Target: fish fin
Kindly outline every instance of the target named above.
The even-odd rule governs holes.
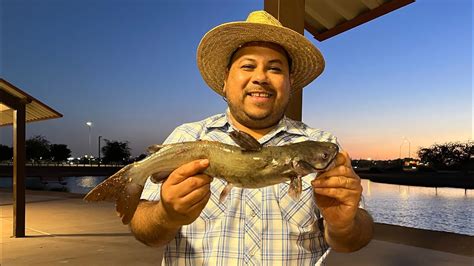
[[[224,188],[221,193],[219,199],[219,203],[223,203],[225,200],[227,196],[230,192],[234,185],[232,183],[228,183]]]
[[[297,159],[292,161],[292,165],[294,170],[298,175],[299,176],[305,176],[312,173],[316,173],[318,170],[311,165],[311,164],[306,161]]]
[[[151,175],[150,179],[152,182],[156,184],[160,183],[166,179],[171,173],[171,171],[160,171],[162,172],[158,172]]]
[[[116,209],[118,216],[120,216],[123,224],[129,224],[132,218],[139,203],[141,194],[143,190],[143,186],[135,183],[130,183],[124,187],[124,194],[128,195],[124,197],[118,197],[116,201]]]
[[[257,140],[247,133],[240,131],[235,130],[235,131],[230,132],[230,136],[234,141],[237,145],[238,145],[245,151],[258,151],[262,149],[262,145]]]
[[[123,224],[128,224],[131,220],[139,202],[143,187],[143,186],[131,182],[130,171],[133,166],[133,163],[124,167],[116,173],[102,182],[90,191],[84,198],[85,201],[116,201],[116,209],[119,215],[122,219]]]
[[[288,194],[291,198],[295,200],[299,199],[302,191],[302,180],[300,176],[296,177],[293,177],[290,182],[289,191],[288,189]]]
[[[163,148],[163,145],[157,144],[153,144],[155,145],[152,145],[147,148],[147,152],[150,154],[152,154],[158,151],[162,148]]]

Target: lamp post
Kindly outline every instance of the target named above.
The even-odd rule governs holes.
[[[101,158],[101,140],[102,136],[99,136],[98,139],[98,165],[100,168]]]
[[[399,155],[400,160],[401,158],[402,147],[406,141],[408,144],[408,158],[410,158],[411,154],[411,144],[409,140],[405,137],[403,137],[403,140],[400,146]]]
[[[92,123],[93,122],[89,121],[87,122],[86,123],[87,127],[88,125],[89,131],[89,156],[88,154],[89,160],[89,164],[91,164],[91,131]]]

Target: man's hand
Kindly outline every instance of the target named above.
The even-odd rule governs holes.
[[[172,228],[177,227],[191,223],[197,219],[211,196],[210,185],[213,178],[201,173],[209,166],[209,160],[206,159],[193,161],[182,166],[173,171],[162,185],[161,190],[161,198],[159,207],[162,207],[163,213],[168,226]]]
[[[313,188],[315,195],[316,202],[327,224],[334,230],[348,231],[352,228],[358,208],[362,192],[362,188],[360,178],[353,170],[349,156],[346,152],[343,151],[337,155],[334,168],[318,176],[312,183]]]
[[[325,230],[324,235],[327,242],[335,251],[344,252],[350,252],[358,250],[368,244],[373,236],[373,220],[369,213],[362,209],[358,208],[362,192],[362,188],[360,178],[353,170],[349,156],[346,152],[340,152],[336,158],[336,167],[322,174],[312,181],[312,185],[315,195],[316,202],[324,218],[325,224]]]

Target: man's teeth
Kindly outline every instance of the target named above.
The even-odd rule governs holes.
[[[262,97],[269,98],[271,95],[267,93],[250,93],[251,96],[256,97]]]

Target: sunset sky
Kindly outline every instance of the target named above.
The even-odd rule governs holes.
[[[203,82],[196,65],[196,48],[201,38],[208,30],[221,23],[246,19],[249,12],[263,8],[263,0],[206,0],[202,1],[166,0],[0,0],[0,76],[63,114],[64,118],[27,124],[27,137],[42,135],[52,143],[68,145],[75,157],[89,153],[87,121],[92,121],[92,154],[97,156],[97,140],[99,135],[108,140],[129,141],[133,156],[144,153],[147,146],[161,142],[179,124],[198,120],[225,111],[226,103]],[[408,155],[408,139],[412,157],[419,148],[442,142],[473,140],[472,49],[473,9],[471,0],[418,0],[412,4],[344,33],[322,42],[316,41],[309,32],[305,34],[321,51],[326,61],[325,72],[304,90],[303,119],[308,125],[334,133],[352,158],[390,159],[398,158],[402,144],[402,156]],[[12,146],[12,126],[0,127],[0,144]]]

